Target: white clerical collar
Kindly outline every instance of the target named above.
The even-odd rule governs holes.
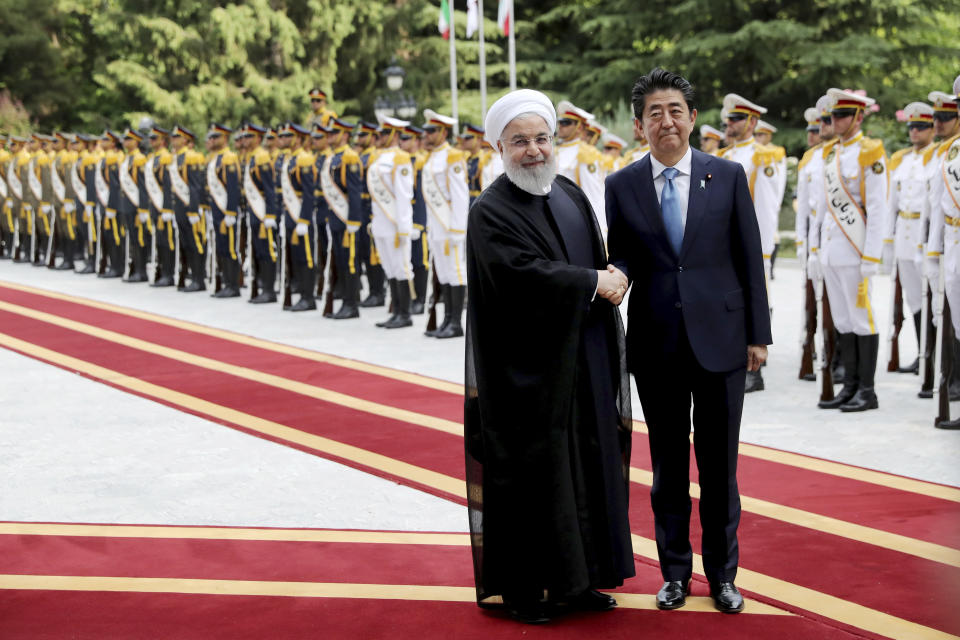
[[[682,174],[690,176],[692,172],[692,148],[688,146],[686,153],[674,167]],[[656,159],[656,158],[651,152],[650,156],[652,168],[652,174],[654,178],[658,177],[667,166]]]

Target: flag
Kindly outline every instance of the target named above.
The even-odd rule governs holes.
[[[451,17],[450,7],[447,0],[441,0],[440,12],[438,22],[438,30],[444,39],[449,39],[450,35],[450,26],[452,22]]]
[[[467,38],[471,38],[478,29],[479,18],[478,5],[477,0],[467,0],[467,13],[466,36]]]
[[[510,35],[513,19],[513,4],[512,0],[500,0],[498,11],[498,24],[504,35]]]

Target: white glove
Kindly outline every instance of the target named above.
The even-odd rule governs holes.
[[[105,209],[106,218],[109,219],[115,219],[117,214],[116,211],[106,210]]]
[[[69,200],[64,203],[63,208],[66,213],[73,213],[76,209],[76,205],[74,201]]]
[[[860,269],[860,273],[862,278],[869,278],[875,276],[879,270],[880,264],[875,262],[865,260],[861,262]]]
[[[93,210],[93,206],[90,204],[85,204],[84,207],[84,215],[89,218],[92,214]]]
[[[161,214],[161,218],[166,222],[172,222],[174,219],[174,214],[171,212],[164,212]]]
[[[41,205],[41,212],[46,215],[49,215],[52,211],[52,206],[49,204],[45,204]]]
[[[308,231],[308,225],[302,222],[297,223],[295,231],[297,236],[303,236],[307,235]]]
[[[881,273],[886,274],[892,273],[895,259],[894,254],[894,247],[893,243],[884,243],[882,249],[881,259],[882,257]]]
[[[936,291],[936,284],[939,279],[939,257],[935,256],[928,256],[924,263],[924,273],[932,289]]]
[[[267,228],[276,229],[278,225],[276,219],[266,219],[263,223]]]
[[[200,220],[200,216],[197,214],[193,213],[187,215],[188,219],[191,224],[198,224]]]
[[[147,223],[149,220],[149,213],[147,212],[139,212],[138,214],[138,218],[141,223]]]
[[[807,273],[808,277],[811,281],[818,282],[822,281],[823,277],[823,270],[817,253],[810,253],[807,262]]]
[[[12,208],[13,206],[13,199],[11,198],[7,198],[5,201],[5,206],[9,208]]]
[[[421,230],[416,228],[415,227],[411,233],[411,239],[414,241],[420,240],[419,239],[421,235]]]
[[[236,225],[236,216],[225,216],[224,221],[227,227],[232,227]]]

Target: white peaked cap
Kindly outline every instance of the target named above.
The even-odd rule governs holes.
[[[834,100],[831,96],[827,95],[823,95],[818,100],[816,104],[816,108],[820,115],[829,115],[833,109]]]
[[[809,107],[804,112],[804,120],[809,124],[815,124],[819,123],[820,114],[817,108],[813,107]]]
[[[574,117],[586,122],[590,121],[594,119],[594,115],[574,105],[570,101],[562,100],[557,105],[557,113],[559,118],[570,117]]]
[[[457,128],[457,120],[449,116],[442,115],[430,109],[425,109],[423,112],[424,120],[428,123],[432,122],[436,124],[441,124],[456,130]]]
[[[699,131],[701,139],[706,138],[712,138],[718,140],[723,140],[723,132],[707,124],[701,126]]]
[[[508,93],[497,100],[488,111],[484,123],[485,134],[484,139],[496,150],[496,143],[509,123],[519,116],[525,114],[534,114],[543,118],[546,123],[548,133],[552,133],[556,126],[557,115],[552,102],[546,95],[538,91],[529,89],[520,89]]]
[[[836,88],[830,88],[826,94],[834,99],[834,109],[851,108],[866,108],[876,104],[875,100],[867,96]]]
[[[935,110],[942,111],[951,111],[957,108],[958,100],[956,96],[940,91],[933,91],[928,94],[928,100],[933,103]]]
[[[733,113],[743,113],[757,117],[767,113],[767,109],[752,102],[736,94],[730,93],[725,96],[723,100],[723,107],[728,116]]]
[[[955,96],[960,97],[960,75],[958,75],[953,84],[953,92]]]
[[[396,129],[402,129],[409,125],[409,121],[402,120],[388,116],[378,114],[377,119],[380,125],[390,127]]]
[[[928,104],[923,102],[912,102],[905,107],[903,111],[908,120],[912,122],[918,121],[931,122],[933,121],[934,108]]]
[[[601,135],[605,134],[609,131],[607,128],[592,118],[591,120],[587,122],[587,126],[592,129],[599,131]]]
[[[622,149],[626,147],[626,141],[616,135],[609,132],[605,132],[602,137],[602,139],[604,146],[616,146]]]
[[[773,133],[777,133],[777,128],[769,123],[759,119],[754,131],[756,131]]]

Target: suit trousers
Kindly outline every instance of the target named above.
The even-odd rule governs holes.
[[[699,475],[700,493],[699,512],[702,531],[702,553],[705,572],[709,582],[734,581],[738,562],[737,530],[740,517],[740,501],[736,476],[740,422],[742,411],[746,367],[724,372],[711,372],[701,367],[690,346],[685,327],[681,325],[673,360],[661,363],[651,363],[642,371],[633,371],[648,431],[653,473],[651,495],[657,546],[664,581],[689,580],[692,573],[692,550],[689,534],[692,501],[689,494],[691,407],[694,432],[694,449]]]

